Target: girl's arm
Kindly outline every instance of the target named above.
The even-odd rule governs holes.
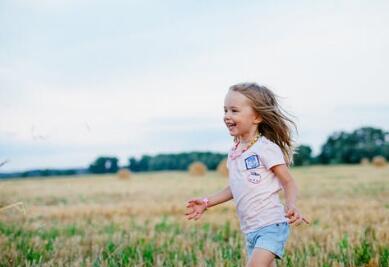
[[[208,201],[209,201],[207,206],[208,208],[228,201],[234,198],[233,197],[230,187],[231,186],[227,186],[225,189],[212,195],[213,196],[208,197]]]
[[[277,177],[281,183],[283,187],[285,192],[286,208],[286,217],[290,218],[289,224],[296,223],[297,226],[303,222],[309,224],[309,221],[304,218],[296,206],[296,202],[298,191],[297,185],[294,180],[289,171],[288,167],[284,164],[280,164],[273,167],[271,169]]]
[[[232,193],[230,189],[230,186],[228,186],[223,190],[214,194],[207,198],[197,198],[189,200],[186,207],[191,209],[189,212],[185,213],[185,214],[189,220],[191,219],[195,219],[195,220],[199,219],[206,209],[213,206],[223,203],[232,199],[233,197]],[[209,201],[208,202],[203,200],[207,199]]]

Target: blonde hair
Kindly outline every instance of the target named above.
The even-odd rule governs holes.
[[[269,89],[264,86],[261,86],[255,83],[241,83],[230,86],[230,90],[241,93],[250,100],[252,108],[261,116],[263,120],[258,126],[259,133],[278,145],[281,149],[288,166],[292,164],[294,147],[292,137],[292,127],[297,130],[296,124],[285,114],[286,112],[281,110],[281,108],[277,100],[277,96]]]

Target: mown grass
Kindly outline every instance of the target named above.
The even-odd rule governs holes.
[[[185,201],[193,196],[200,196],[222,189],[228,181],[212,172],[201,178],[194,178],[180,172],[164,172],[166,173],[138,174],[126,182],[111,176],[44,180],[6,181],[0,183],[0,206],[22,201],[26,209],[26,215],[13,208],[0,213],[0,266],[244,266],[246,262],[245,242],[239,226],[233,203],[227,203],[221,206],[209,209],[201,220],[196,222],[184,220]],[[339,166],[335,167],[311,167],[294,169],[293,174],[300,186],[299,207],[310,220],[311,224],[293,228],[286,247],[285,257],[277,266],[372,266],[389,267],[389,214],[387,206],[389,202],[389,169],[379,169],[363,166]]]

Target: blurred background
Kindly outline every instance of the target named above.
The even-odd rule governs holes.
[[[0,2],[0,172],[12,172],[36,169],[57,169],[86,168],[100,156],[116,158],[118,165],[127,166],[131,157],[139,159],[144,155],[198,151],[226,153],[232,141],[222,120],[224,95],[232,84],[247,81],[266,85],[279,95],[282,106],[294,116],[299,132],[295,137],[297,144],[306,144],[312,151],[312,156],[318,156],[327,140],[334,132],[352,132],[362,127],[372,127],[386,132],[389,128],[389,58],[388,1],[300,1],[294,2],[262,1],[130,1],[16,0]],[[380,140],[386,135],[380,131]]]

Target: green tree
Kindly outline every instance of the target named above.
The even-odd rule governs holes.
[[[168,154],[159,154],[155,156],[142,156],[140,160],[136,160],[135,158],[131,157],[129,160],[129,166],[130,170],[135,172],[140,171],[149,171],[172,170],[187,170],[190,164],[195,161],[200,161],[204,163],[209,170],[215,170],[220,161],[226,157],[226,154],[219,153],[205,152],[189,152],[191,153]]]
[[[296,152],[294,155],[293,160],[293,165],[295,166],[299,166],[308,165],[312,163],[312,158],[311,153],[312,155],[312,150],[310,146],[306,145],[301,145],[297,147]]]
[[[115,157],[99,157],[91,164],[90,165],[88,169],[90,173],[114,173],[118,171],[118,159]]]
[[[378,155],[384,156],[385,158],[389,159],[389,133],[381,129],[370,127],[364,127],[357,129],[351,133],[343,132],[345,131],[336,132],[330,136],[322,147],[321,152],[318,157],[320,163],[326,164],[349,163],[359,163],[362,158],[368,158],[370,159]]]

